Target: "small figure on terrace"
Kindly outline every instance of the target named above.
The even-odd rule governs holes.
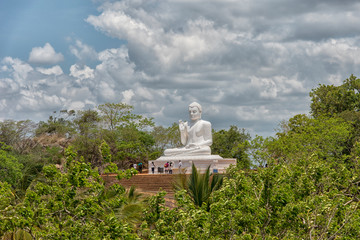
[[[211,151],[210,147],[212,143],[212,136],[211,123],[207,121],[201,120],[202,106],[198,103],[194,102],[189,105],[189,113],[191,121],[189,126],[188,122],[179,121],[179,128],[181,136],[181,143],[186,146],[181,148],[167,149],[163,152],[165,156],[177,156],[181,155],[185,156],[204,155],[210,155]]]
[[[151,169],[153,175],[155,171],[155,166],[154,162],[151,162]]]

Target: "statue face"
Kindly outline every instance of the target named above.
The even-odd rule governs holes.
[[[189,111],[190,119],[193,121],[199,120],[201,117],[201,113],[197,107],[189,107]]]

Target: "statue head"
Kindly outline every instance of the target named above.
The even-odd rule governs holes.
[[[202,112],[202,108],[200,104],[196,102],[191,103],[189,106],[189,110],[190,108],[191,107],[197,107],[200,113]]]
[[[202,108],[200,104],[196,102],[194,102],[189,105],[189,112],[190,118],[192,121],[196,121],[200,119],[201,119]]]

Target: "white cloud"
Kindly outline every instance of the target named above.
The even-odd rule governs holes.
[[[63,74],[63,72],[60,66],[59,65],[55,65],[57,66],[54,66],[50,68],[42,68],[40,67],[36,68],[37,71],[43,74],[49,75],[53,75],[58,76],[62,74]]]
[[[131,104],[131,100],[134,95],[135,95],[133,91],[134,90],[129,89],[131,90],[126,90],[122,92],[123,97],[122,102],[124,102],[128,104]]]
[[[155,68],[162,71],[167,71],[174,68],[183,67],[183,64],[190,64],[193,62],[203,61],[204,58],[219,54],[227,50],[225,45],[236,38],[238,34],[230,33],[224,28],[216,28],[213,21],[201,17],[186,22],[181,32],[172,30],[166,31],[159,20],[149,17],[150,13],[142,12],[141,18],[137,19],[136,16],[131,16],[123,11],[117,10],[116,7],[107,9],[100,16],[92,16],[88,17],[87,21],[99,29],[114,37],[122,39],[127,39],[130,59],[145,72],[153,73]],[[143,22],[142,18],[146,19],[150,18],[153,20],[148,22]]]
[[[114,86],[106,82],[103,81],[98,84],[98,88],[99,94],[106,102],[110,102],[116,99],[117,98],[116,93],[114,90]]]
[[[66,108],[72,110],[83,110],[85,107],[85,102],[81,101],[76,101],[68,103]]]
[[[56,109],[57,107],[62,105],[65,100],[65,99],[56,95],[48,95],[46,92],[42,91],[33,91],[24,89],[20,91],[21,96],[19,100],[17,101],[16,108],[17,111],[37,111],[41,110],[45,107],[46,108],[54,108]]]
[[[83,67],[79,66],[81,65],[75,64],[70,67],[70,76],[72,76],[76,78],[81,80],[86,79],[90,79],[94,78],[94,70],[89,67],[85,65]]]
[[[266,106],[250,107],[245,107],[241,106],[236,108],[236,114],[237,114],[239,119],[242,120],[252,121],[259,120],[264,120],[264,118],[271,118],[275,116],[271,114],[270,109],[266,108]]]
[[[106,9],[99,17],[93,16],[88,16],[87,21],[96,27],[107,32],[108,33],[122,39],[132,38],[136,38],[136,34],[141,39],[150,39],[154,32],[147,28],[147,26],[140,20],[134,19],[127,15],[122,11]]]
[[[240,1],[211,1],[206,4],[201,1],[169,1],[126,0],[114,2],[108,0],[99,9],[99,16],[89,16],[86,21],[100,31],[111,37],[120,39],[119,43],[126,43],[116,48],[107,48],[98,52],[85,41],[70,41],[69,51],[77,58],[75,63],[65,63],[71,66],[69,75],[57,65],[49,68],[36,68],[18,59],[9,57],[2,61],[0,67],[0,94],[7,97],[0,98],[0,114],[24,117],[26,112],[46,115],[54,110],[63,108],[72,109],[88,108],[106,102],[125,102],[134,106],[137,113],[155,117],[156,124],[169,125],[178,120],[187,118],[187,105],[194,100],[200,102],[204,109],[203,119],[210,120],[216,129],[237,125],[261,134],[270,135],[280,120],[286,119],[297,113],[307,113],[309,109],[309,91],[320,83],[339,84],[352,73],[358,74],[360,67],[360,40],[358,20],[359,5],[343,6],[337,1],[309,3],[311,1]],[[42,47],[34,49],[28,60],[32,63],[38,63],[46,54],[58,57],[57,61],[62,60],[62,55],[54,50],[49,43]],[[38,62],[29,60],[32,55],[37,56]],[[55,57],[50,58],[42,63],[50,63]],[[18,106],[18,111],[8,105]]]
[[[250,77],[252,86],[259,90],[260,97],[267,99],[275,99],[279,96],[287,95],[297,93],[306,93],[306,90],[302,82],[297,79],[297,76],[290,77],[288,76],[274,76],[271,78],[260,78],[253,76]]]
[[[360,60],[358,56],[360,55],[360,47],[355,44],[354,40],[344,39],[330,39],[324,42],[316,43],[309,45],[306,50],[307,54],[311,57],[321,57],[325,61],[331,63],[337,63],[346,65],[350,64],[354,64],[358,65],[360,64]],[[355,39],[358,41],[360,38]]]
[[[3,69],[5,69],[11,73],[15,81],[21,84],[24,84],[25,81],[28,76],[28,75],[33,69],[29,64],[25,63],[19,59],[15,58],[7,57],[3,59],[2,63],[5,64]]]
[[[261,79],[256,77],[252,77],[251,80],[251,84],[255,87],[259,89],[260,98],[261,97],[266,99],[269,98],[275,98],[277,97],[277,93],[278,91],[275,82],[271,79]]]
[[[89,86],[88,87],[85,83],[83,86],[76,86],[69,84],[67,84],[60,89],[59,88],[60,95],[69,101],[67,102],[77,101],[81,101],[85,102],[87,101],[92,102],[94,98],[98,92],[92,91]],[[71,81],[69,80],[68,80],[69,82]]]
[[[7,107],[7,103],[6,99],[1,99],[0,102],[0,111],[2,111]],[[2,121],[6,119],[2,119],[0,117],[1,122]]]
[[[0,79],[0,96],[5,97],[8,95],[15,94],[20,90],[20,86],[17,82],[10,78],[4,78]]]
[[[78,58],[79,60],[84,61],[89,59],[94,60],[96,59],[98,54],[97,53],[94,48],[86,44],[79,40],[75,40],[75,45],[70,46],[70,50],[72,54]]]
[[[64,56],[60,53],[56,53],[53,47],[48,43],[47,43],[43,46],[45,47],[34,47],[30,53],[28,61],[31,63],[42,64],[55,64],[64,60]]]

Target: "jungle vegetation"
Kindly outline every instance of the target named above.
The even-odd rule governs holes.
[[[274,137],[250,136],[245,129],[240,129],[235,125],[226,130],[213,131],[213,153],[238,159],[238,164],[229,168],[226,174],[219,176],[207,172],[203,176],[194,170],[188,181],[175,192],[176,207],[170,208],[165,206],[164,191],[150,197],[143,198],[133,189],[127,190],[119,184],[105,186],[100,174],[117,173],[118,178],[128,178],[138,173],[128,165],[140,161],[144,163],[161,155],[165,148],[179,146],[176,123],[169,127],[155,126],[153,120],[133,113],[133,107],[123,103],[107,103],[92,109],[77,112],[68,110],[53,113],[48,120],[37,123],[27,120],[20,121],[8,120],[0,122],[0,235],[4,239],[357,239],[360,234],[360,166],[360,80],[352,75],[339,86],[320,85],[310,91],[311,102],[309,114],[298,114],[281,123]]]

